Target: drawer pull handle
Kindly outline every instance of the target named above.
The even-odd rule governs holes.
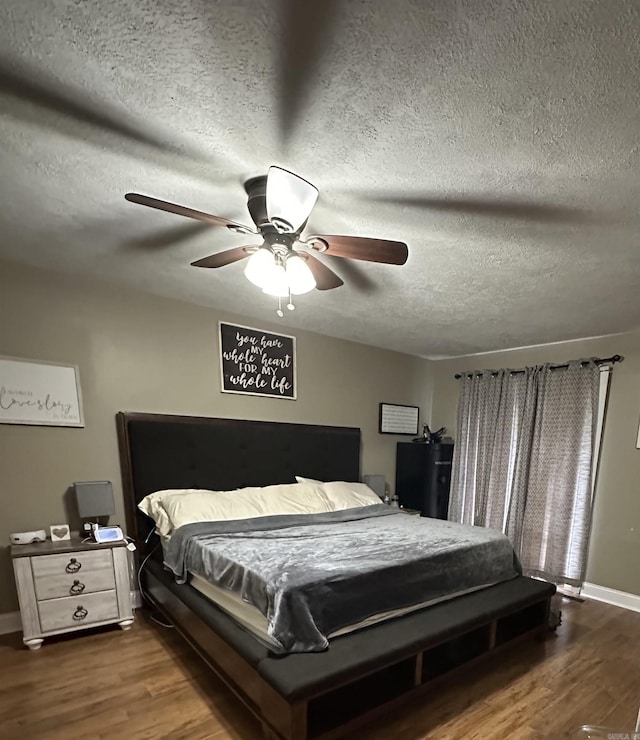
[[[72,585],[69,589],[69,593],[72,595],[82,593],[87,586],[79,581],[80,580],[75,579]]]
[[[88,614],[88,610],[83,607],[79,605],[73,614],[73,621],[81,621],[86,618]]]
[[[66,565],[65,570],[68,573],[74,573],[78,572],[81,568],[82,564],[77,561],[76,558],[71,558],[68,564]]]

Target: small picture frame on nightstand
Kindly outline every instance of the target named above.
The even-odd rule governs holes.
[[[59,541],[70,540],[71,538],[70,528],[68,524],[60,524],[56,525],[50,525],[50,536],[52,542]]]

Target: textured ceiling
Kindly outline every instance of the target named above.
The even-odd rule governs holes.
[[[180,0],[3,0],[0,29],[0,255],[27,263],[101,278],[255,317],[275,320],[274,301],[245,281],[241,263],[218,270],[198,270],[188,263],[218,250],[247,243],[246,237],[127,203],[122,196],[131,189],[250,224],[242,182],[276,164],[297,172],[320,188],[320,198],[309,224],[312,231],[399,239],[409,243],[410,257],[404,268],[323,258],[347,283],[339,290],[302,296],[282,324],[429,357],[447,356],[626,331],[640,326],[640,6],[637,1],[389,0]]]

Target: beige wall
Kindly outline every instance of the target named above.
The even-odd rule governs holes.
[[[612,375],[599,472],[595,498],[591,540],[586,578],[588,582],[634,594],[640,595],[640,450],[635,448],[640,417],[640,331],[597,339],[551,345],[523,350],[515,350],[435,362],[433,366],[433,396],[432,419],[435,426],[445,425],[455,434],[458,387],[453,375],[460,371],[486,368],[519,367],[547,362],[556,362],[590,356],[608,357],[618,353],[626,357],[623,362],[615,365]]]
[[[626,360],[614,368],[605,428],[587,576],[590,582],[640,595],[640,451],[635,448],[640,416],[640,333],[434,362],[286,328],[285,323],[249,319],[166,299],[0,262],[0,354],[79,364],[86,424],[84,429],[0,425],[0,614],[18,608],[7,549],[8,533],[68,521],[63,498],[73,480],[112,479],[116,490],[117,514],[112,520],[124,522],[114,416],[118,410],[130,410],[357,426],[363,430],[363,473],[384,473],[393,487],[397,438],[376,433],[379,401],[420,405],[422,418],[434,428],[445,424],[454,435],[457,398],[456,372],[467,369],[524,365],[595,355],[623,354]],[[223,319],[297,335],[298,401],[221,394],[217,350],[217,321]]]
[[[18,609],[6,545],[9,532],[29,530],[67,521],[63,498],[73,480],[112,480],[116,489],[117,513],[111,520],[124,523],[114,415],[121,410],[203,415],[361,427],[363,440],[362,473],[383,473],[393,486],[396,437],[378,434],[378,405],[380,401],[421,406],[421,418],[429,420],[431,396],[429,361],[301,331],[289,330],[285,322],[257,321],[175,301],[118,289],[8,263],[0,263],[0,355],[79,364],[86,427],[82,429],[9,425],[0,425],[0,613]],[[296,335],[297,339],[298,401],[221,394],[217,348],[217,322],[222,319]]]

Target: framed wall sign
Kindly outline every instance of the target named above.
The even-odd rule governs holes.
[[[84,427],[79,376],[77,366],[6,357],[0,357],[0,423]]]
[[[418,431],[418,427],[419,407],[384,403],[379,403],[379,433],[386,434],[396,434],[417,435]]]
[[[296,399],[295,337],[268,332],[253,328],[219,322],[220,343],[221,381],[223,392],[280,398]]]

